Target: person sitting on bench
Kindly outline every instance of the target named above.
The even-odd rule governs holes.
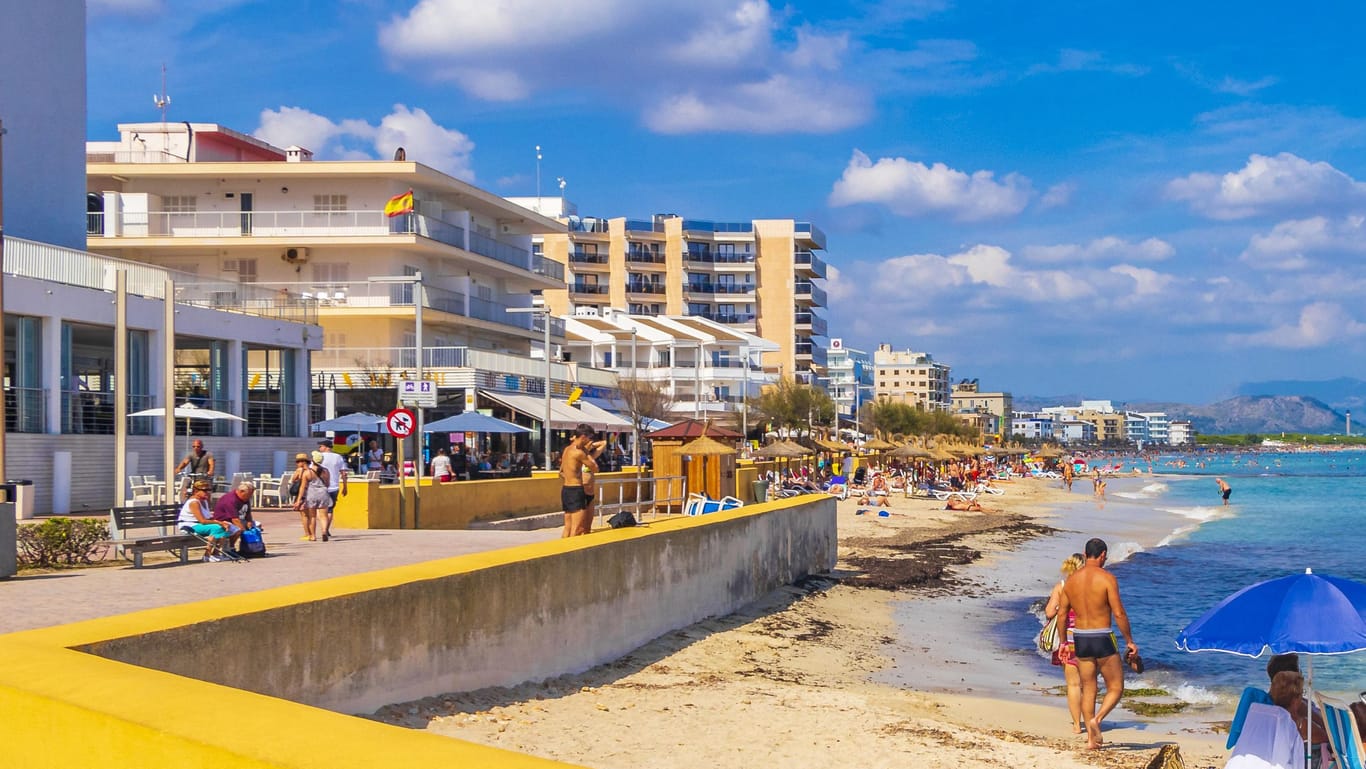
[[[213,521],[228,528],[230,532],[230,547],[236,549],[242,531],[256,525],[252,517],[251,506],[255,491],[255,485],[248,481],[242,481],[232,492],[222,495],[213,507],[212,514]]]
[[[213,521],[209,498],[214,485],[210,482],[201,480],[193,483],[190,497],[182,506],[177,525],[181,530],[208,540],[203,560],[215,562],[223,559],[218,553],[220,541],[231,536],[237,527],[230,523],[223,524]]]

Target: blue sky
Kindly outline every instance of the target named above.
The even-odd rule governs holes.
[[[555,195],[558,176],[583,215],[645,217],[662,211],[722,220],[785,216],[816,222],[829,236],[831,334],[865,350],[880,342],[932,352],[959,376],[1018,393],[1209,402],[1252,380],[1366,376],[1366,110],[1357,76],[1366,69],[1366,48],[1357,43],[1366,8],[1355,3],[975,2],[936,0],[821,2],[611,0],[197,1],[191,10],[162,0],[89,0],[89,135],[113,139],[116,123],[157,119],[151,97],[167,64],[170,119],[215,122],[314,150],[320,159],[387,157],[400,142],[415,159],[507,195],[536,195],[534,145],[543,146],[542,191]]]

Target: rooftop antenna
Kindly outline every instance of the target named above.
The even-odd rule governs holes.
[[[161,111],[162,123],[166,123],[166,107],[171,103],[171,99],[166,93],[166,67],[164,63],[161,66],[161,90],[159,94],[153,94],[154,105]]]
[[[560,216],[567,216],[565,205],[565,189],[567,182],[564,177],[557,177],[558,184],[560,192]]]
[[[537,213],[542,213],[542,203],[541,198],[542,194],[541,181],[541,170],[540,166],[542,157],[540,144],[535,146],[536,158],[536,180],[537,202]]]

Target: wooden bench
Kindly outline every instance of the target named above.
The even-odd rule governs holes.
[[[170,551],[179,550],[181,563],[187,563],[189,548],[204,544],[198,537],[180,532],[177,523],[181,507],[177,503],[148,506],[119,507],[110,509],[111,523],[111,538],[108,543],[122,548],[125,554],[131,553],[135,569],[143,566],[143,553],[150,551]],[[164,529],[170,533],[129,536],[135,530]]]

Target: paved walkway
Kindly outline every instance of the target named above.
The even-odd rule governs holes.
[[[257,518],[264,525],[269,556],[242,564],[196,562],[199,553],[192,551],[192,563],[183,566],[175,560],[151,562],[151,554],[144,569],[136,570],[130,565],[66,570],[0,580],[0,634],[198,600],[202,598],[251,592],[273,587],[335,577],[557,538],[561,534],[558,528],[527,531],[400,531],[334,530],[332,542],[300,542],[301,530],[296,512],[258,511]]]

